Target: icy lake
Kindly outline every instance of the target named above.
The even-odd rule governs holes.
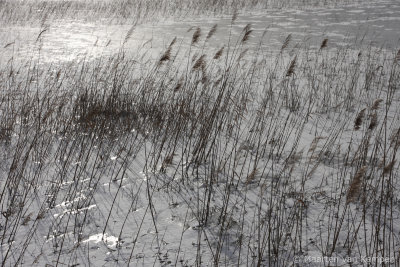
[[[136,53],[138,50],[157,57],[161,51],[165,49],[175,36],[184,43],[189,44],[195,27],[199,27],[206,33],[213,25],[218,24],[217,35],[206,44],[217,49],[229,43],[234,44],[235,38],[247,24],[251,24],[253,35],[249,43],[249,47],[257,47],[265,31],[261,46],[266,50],[279,49],[283,41],[288,34],[292,34],[293,39],[300,44],[304,43],[318,46],[324,38],[328,38],[330,47],[361,43],[378,47],[394,49],[399,45],[400,21],[400,1],[387,0],[385,1],[375,1],[362,6],[358,5],[351,5],[336,7],[312,8],[306,8],[302,10],[279,9],[248,12],[240,12],[235,23],[231,26],[231,16],[188,18],[177,21],[170,20],[153,23],[147,23],[135,26],[131,36],[124,46],[124,50]],[[120,25],[96,23],[88,23],[83,20],[79,21],[60,20],[49,23],[44,22],[42,27],[0,25],[0,57],[3,63],[12,57],[37,58],[40,50],[40,58],[41,62],[74,61],[84,58],[88,59],[118,52],[121,48],[127,33],[134,25],[124,24]]]

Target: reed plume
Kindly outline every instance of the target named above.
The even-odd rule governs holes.
[[[233,24],[236,20],[238,16],[238,12],[239,11],[235,10],[232,16],[231,24],[232,23]]]
[[[160,64],[166,61],[169,61],[170,59],[172,47],[173,46],[169,46],[162,56],[161,57],[159,61],[159,65]]]
[[[320,140],[325,139],[327,138],[322,136],[318,136],[314,138],[307,153],[309,154],[310,153],[314,153],[315,149],[316,149],[318,144]]]
[[[292,38],[292,34],[289,34],[285,39],[283,43],[281,48],[281,52],[282,52],[287,48],[290,43]]]
[[[395,57],[395,61],[396,63],[400,63],[400,49],[399,49]]]
[[[201,35],[201,30],[198,26],[193,34],[192,39],[192,40],[191,44],[193,45],[197,43]]]
[[[325,38],[322,42],[320,47],[321,51],[322,49],[327,47],[328,39],[329,38]]]
[[[135,25],[133,25],[128,31],[124,39],[123,44],[126,44],[127,42],[131,37],[135,28]]]
[[[396,162],[396,160],[393,160],[393,161],[389,163],[389,164],[384,167],[383,171],[383,175],[385,175],[391,172]]]
[[[255,167],[252,172],[248,175],[246,179],[245,184],[249,184],[253,182],[256,177],[256,176],[258,173],[257,169]]]
[[[390,140],[390,146],[392,146],[396,147],[400,145],[400,128],[398,128],[398,130],[392,134],[389,140]]]
[[[358,198],[361,192],[362,183],[362,179],[364,176],[366,172],[367,168],[367,166],[362,166],[357,172],[353,178],[353,179],[349,187],[349,189],[347,193],[346,201],[347,205],[349,203],[355,202]]]
[[[199,57],[193,66],[193,70],[195,70],[204,69],[206,64],[205,59],[205,55],[201,55],[203,56],[200,56],[200,59]]]
[[[171,47],[176,43],[177,39],[177,37],[174,37],[174,38],[171,42],[169,46],[170,47]]]
[[[377,114],[375,111],[371,116],[370,124],[368,128],[369,130],[373,130],[376,127],[377,123]]]
[[[171,52],[173,47],[176,42],[177,38],[175,36],[174,38],[171,42],[167,49],[161,57],[159,61],[159,65],[160,64],[166,61],[170,60],[171,56]]]
[[[240,54],[238,58],[238,61],[240,61],[245,55],[248,51],[248,49],[244,49]]]
[[[183,78],[181,78],[175,87],[173,91],[176,92],[180,90],[183,85]]]
[[[166,168],[173,163],[173,158],[175,154],[171,154],[167,156],[162,163],[161,168],[160,166],[160,171],[161,173],[165,173],[166,172]]]
[[[243,43],[247,42],[250,37],[250,35],[252,32],[251,28],[251,24],[247,24],[244,29],[243,28],[244,33],[243,37],[241,41]]]
[[[375,110],[379,109],[379,107],[380,103],[384,100],[380,99],[376,99],[378,100],[375,100],[371,108],[371,110]]]
[[[224,46],[220,48],[216,53],[213,58],[214,59],[219,59],[221,56],[224,50]]]
[[[361,125],[363,121],[363,119],[365,115],[365,110],[366,110],[365,108],[361,110],[358,114],[355,120],[354,124],[354,128],[355,130],[359,130]]]
[[[210,30],[208,33],[207,38],[206,36],[206,40],[210,39],[216,32],[217,28],[217,24],[215,24]]]
[[[286,73],[286,76],[289,77],[294,74],[294,71],[296,66],[297,60],[297,56],[295,56],[293,60],[292,60]]]

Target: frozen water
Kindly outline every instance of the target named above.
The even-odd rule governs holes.
[[[227,43],[234,42],[235,38],[249,22],[252,26],[254,33],[249,45],[254,47],[258,45],[263,32],[267,31],[262,42],[266,49],[278,49],[285,37],[290,33],[295,41],[319,46],[323,38],[329,38],[329,46],[333,47],[343,44],[344,39],[348,42],[361,42],[377,46],[384,46],[388,48],[395,48],[399,45],[400,11],[400,1],[386,1],[372,2],[366,5],[331,8],[313,8],[302,10],[261,10],[256,12],[240,14],[232,27],[230,17],[208,18],[210,17],[190,18],[179,21],[165,21],[161,23],[149,23],[136,26],[131,37],[122,49],[134,53],[145,52],[152,58],[157,57],[161,51],[165,49],[175,36],[187,46],[194,31],[187,31],[194,27],[199,27],[206,33],[214,24],[218,24],[217,34],[206,44],[216,49]],[[132,26],[128,24],[122,25],[97,24],[76,21],[60,20],[42,27],[0,26],[0,57],[5,61],[12,57],[37,58],[44,62],[87,60],[101,56],[116,53],[121,49],[127,33]]]

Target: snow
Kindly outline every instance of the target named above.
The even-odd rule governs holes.
[[[118,242],[118,238],[111,235],[111,236],[106,233],[104,234],[101,233],[90,236],[88,239],[81,241],[84,243],[92,242],[96,244],[103,242],[110,248],[114,248],[117,246]]]

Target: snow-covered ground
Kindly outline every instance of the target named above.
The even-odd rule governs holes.
[[[31,25],[5,24],[0,26],[0,247],[2,266],[359,266],[400,266],[400,186],[399,182],[400,112],[400,1],[389,0],[321,7],[245,10],[233,15],[182,17],[135,25],[128,23],[106,23],[67,19],[51,20]]]

